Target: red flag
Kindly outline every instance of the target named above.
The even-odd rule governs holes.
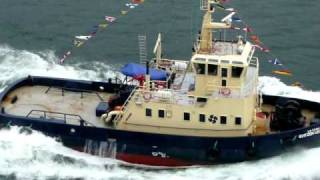
[[[243,28],[243,31],[250,33],[252,32],[252,28],[249,27],[249,26],[245,26],[247,27]]]
[[[256,44],[261,44],[261,42],[258,36],[254,35],[250,36],[251,40]]]
[[[139,4],[144,2],[144,0],[132,0],[132,3]]]
[[[105,20],[109,22],[113,22],[117,19],[115,17],[109,16],[105,16]]]

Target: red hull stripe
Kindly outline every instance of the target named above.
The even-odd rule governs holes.
[[[170,167],[185,166],[189,166],[193,165],[192,163],[183,161],[181,160],[169,158],[165,158],[152,156],[142,155],[133,154],[117,153],[117,154],[116,158],[120,160],[134,164],[138,164],[154,166],[163,166]]]

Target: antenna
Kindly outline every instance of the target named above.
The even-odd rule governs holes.
[[[139,50],[140,64],[142,64],[146,62],[147,60],[147,53],[146,42],[147,38],[146,35],[138,35]]]

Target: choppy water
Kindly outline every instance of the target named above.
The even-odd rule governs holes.
[[[200,22],[200,14],[198,10],[198,0],[146,0],[145,4],[132,12],[108,29],[100,33],[82,48],[77,50],[64,66],[56,64],[58,59],[72,44],[72,37],[88,32],[92,26],[100,22],[105,15],[117,15],[127,1],[123,0],[93,0],[89,1],[81,0],[61,0],[49,1],[27,0],[0,0],[0,91],[13,81],[29,74],[95,80],[103,80],[107,77],[118,75],[117,68],[127,62],[138,61],[137,34],[148,34],[148,49],[150,53],[157,32],[164,32],[165,56],[181,59],[190,59],[193,36],[198,30],[197,26]],[[53,139],[36,132],[29,135],[19,133],[19,129],[0,130],[0,179],[155,179],[320,179],[319,155],[320,148],[299,151],[265,160],[255,162],[187,169],[183,170],[147,171],[120,167],[118,161],[94,157],[67,149]],[[260,80],[260,88],[264,93],[285,95],[293,97],[306,98],[320,102],[320,93],[287,86],[282,82],[291,83],[299,80],[308,88],[319,91],[320,87],[319,75],[320,45],[320,18],[317,17],[320,1],[282,0],[255,1],[249,0],[233,0],[230,5],[238,9],[243,19],[259,34],[261,39],[273,52],[279,58],[293,71],[295,76],[291,78],[270,77],[272,66],[267,63],[265,54],[259,54],[262,67],[262,76]]]

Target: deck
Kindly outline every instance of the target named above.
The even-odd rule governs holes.
[[[9,94],[7,98],[1,103],[1,107],[4,107],[5,113],[14,115],[19,116],[38,118],[43,119],[44,113],[45,112],[45,119],[65,120],[66,124],[72,124],[79,125],[80,120],[81,118],[89,123],[94,126],[99,127],[106,127],[99,117],[96,117],[96,113],[95,111],[98,104],[102,101],[107,101],[112,94],[103,92],[80,92],[63,89],[55,87],[39,86],[25,86],[15,90]],[[13,103],[12,103],[15,97],[18,99]],[[67,116],[64,114],[69,114]]]

